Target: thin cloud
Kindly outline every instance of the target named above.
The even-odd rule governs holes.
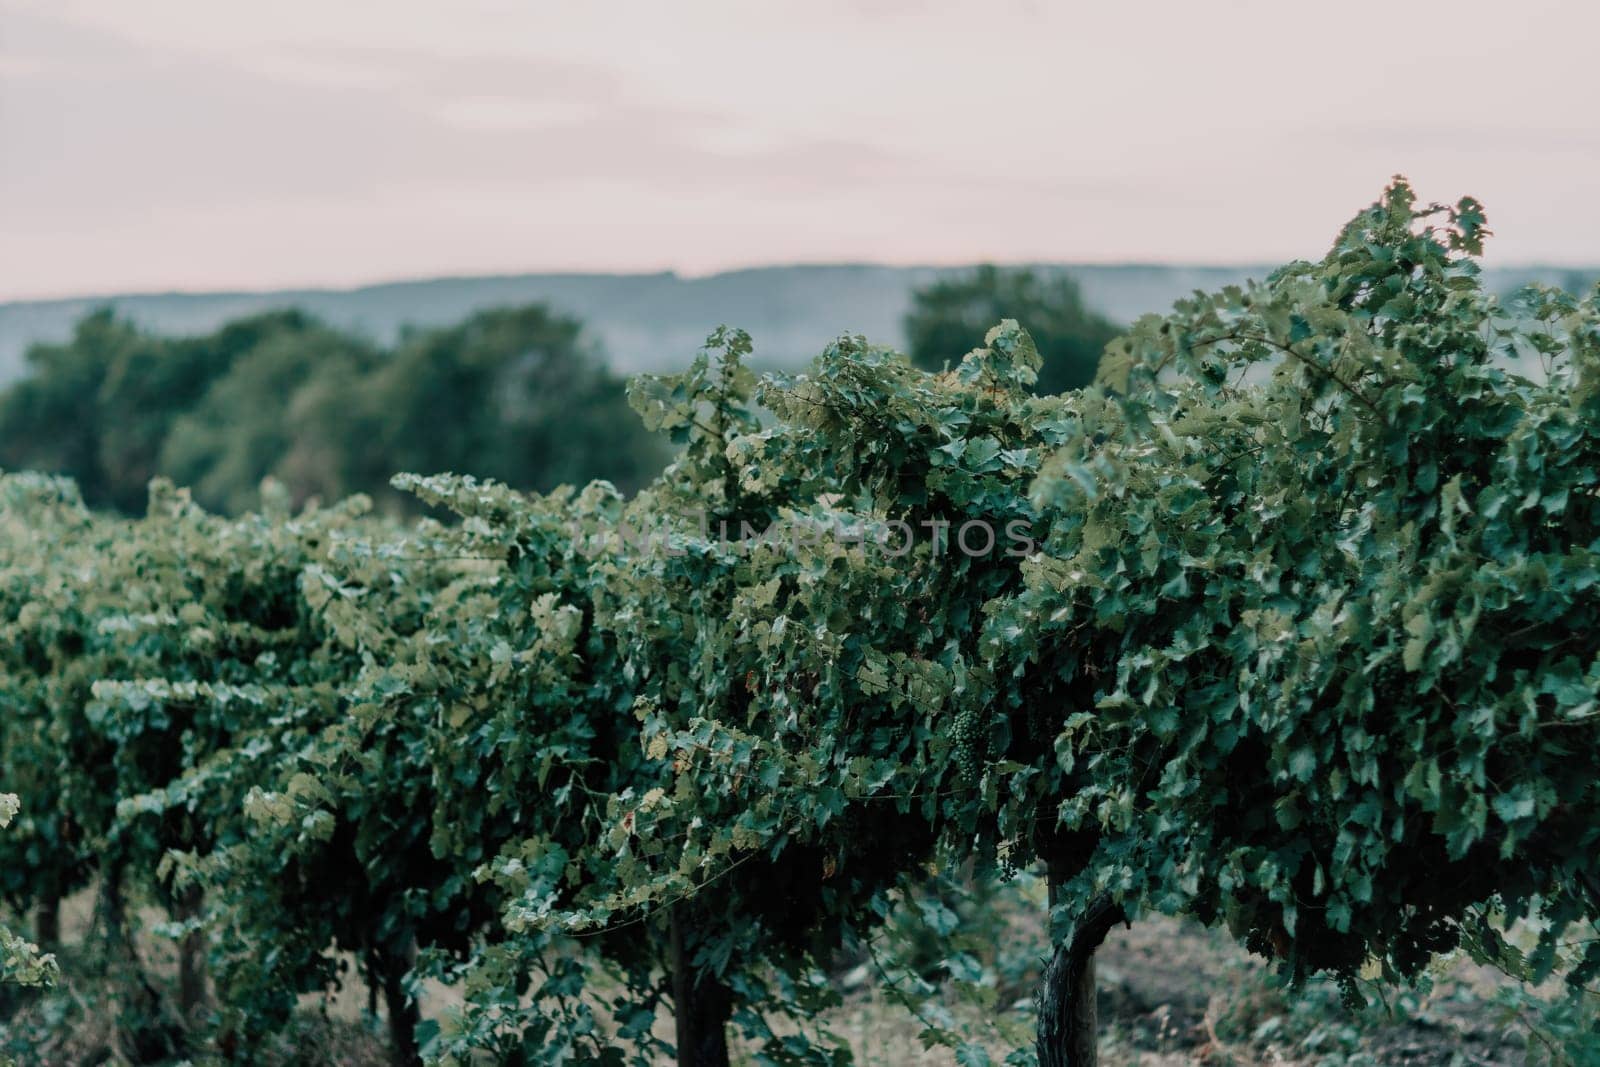
[[[0,262],[0,296],[141,288],[341,283],[445,271],[688,269],[796,261],[960,262],[964,260],[1263,261],[1318,254],[1338,226],[1400,170],[1430,199],[1473,193],[1488,203],[1499,261],[1600,259],[1600,219],[1572,211],[1600,181],[1600,150],[1588,114],[1600,82],[1586,56],[1600,13],[1530,0],[1534,12],[1422,0],[1403,9],[1367,0],[1325,13],[1251,0],[1223,9],[1176,3],[1095,7],[951,0],[910,9],[896,0],[748,5],[722,0],[555,7],[469,0],[445,8],[416,0],[284,1],[265,9],[193,0],[0,0],[0,210],[9,253]],[[1445,14],[1473,19],[1479,31],[1442,52],[1428,30]],[[1395,41],[1416,37],[1418,48],[1369,49],[1370,19],[1383,16]]]

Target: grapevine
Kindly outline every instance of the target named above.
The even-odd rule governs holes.
[[[605,483],[529,495],[464,475],[400,475],[393,486],[450,519],[388,519],[363,498],[297,511],[270,485],[256,513],[219,517],[159,480],[138,519],[91,512],[68,481],[24,472],[0,475],[0,778],[12,824],[0,836],[0,893],[45,921],[65,896],[94,885],[107,965],[137,975],[136,906],[164,911],[183,974],[175,1005],[130,978],[117,1024],[164,1055],[249,1062],[279,1052],[302,995],[364,980],[403,1063],[725,1061],[733,1031],[773,1062],[838,1063],[838,1042],[812,1022],[836,997],[821,969],[871,939],[936,870],[1041,870],[1050,884],[1054,974],[1076,973],[1110,925],[1160,911],[1224,927],[1295,980],[1328,973],[1353,993],[1373,970],[1400,982],[1459,946],[1504,964],[1511,953],[1483,917],[1539,918],[1520,974],[1584,984],[1600,971],[1600,945],[1567,936],[1600,913],[1600,793],[1590,766],[1600,735],[1600,302],[1541,288],[1503,300],[1484,292],[1476,264],[1487,232],[1477,203],[1422,207],[1399,181],[1345,229],[1328,255],[1145,318],[1108,347],[1098,385],[1055,397],[1033,393],[1040,358],[1023,328],[1004,321],[954,369],[933,374],[860,337],[840,337],[804,373],[755,377],[748,336],[720,329],[685,373],[637,380],[631,403],[679,452],[654,482],[630,498]],[[1030,532],[1026,553],[953,551],[950,538],[916,537],[901,555],[874,550],[862,531],[1002,529],[1015,520]],[[1059,1062],[1060,985],[1042,995],[1040,1061]],[[809,532],[796,542],[728,543],[713,531],[742,525]],[[5,933],[7,974],[40,980],[49,964]],[[432,980],[462,991],[442,1017],[415,997]]]

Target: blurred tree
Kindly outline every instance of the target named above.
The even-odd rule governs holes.
[[[313,322],[304,328],[288,329],[264,337],[230,367],[190,409],[176,419],[160,451],[159,472],[192,489],[196,499],[208,508],[235,513],[257,506],[260,481],[270,474],[284,483],[298,503],[313,495],[332,500],[351,491],[381,488],[384,483],[351,478],[350,445],[362,441],[358,417],[363,377],[377,369],[381,356],[377,349],[357,339]],[[344,404],[321,408],[313,418],[304,416],[305,396],[325,393],[330,382],[345,385]],[[314,463],[302,459],[309,451],[317,457]]]
[[[72,475],[87,499],[105,500],[107,496],[106,476],[99,466],[101,417],[99,398],[109,368],[116,360],[120,351],[142,340],[131,327],[115,321],[107,311],[88,316],[78,324],[69,344],[32,346],[25,356],[31,374],[8,389],[0,400],[0,466],[13,469],[29,467]]]
[[[240,356],[270,337],[306,330],[310,320],[296,311],[275,312],[240,320],[206,337],[170,339],[148,334],[102,310],[80,320],[70,343],[34,346],[26,355],[32,373],[0,395],[0,467],[41,469],[73,476],[87,501],[128,511],[143,511],[149,479],[160,472],[159,455],[172,426]]]
[[[628,491],[645,483],[666,457],[627,406],[623,384],[584,340],[580,323],[536,306],[479,313],[455,327],[410,333],[390,352],[291,310],[242,319],[202,338],[167,338],[145,332],[103,310],[82,320],[68,343],[36,346],[27,354],[32,373],[0,395],[0,467],[41,469],[73,476],[89,504],[142,512],[148,479],[160,473],[194,489],[196,499],[210,508],[235,512],[255,506],[261,479],[272,474],[299,500],[367,491],[397,509],[416,506],[387,487],[397,471],[469,473],[533,490],[606,477]]]
[[[1095,377],[1103,347],[1120,332],[1118,326],[1085,306],[1078,284],[1066,274],[984,265],[964,274],[942,279],[916,291],[905,325],[909,354],[915,365],[935,371],[957,363],[967,352],[982,346],[986,332],[1004,318],[1016,319],[1033,337],[1044,362],[1035,389],[1037,393],[1056,393],[1088,384]]]
[[[500,480],[514,486],[542,490],[604,477],[628,492],[646,483],[667,458],[655,435],[648,433],[626,402],[624,383],[607,369],[598,352],[584,342],[579,320],[552,313],[542,305],[483,311],[452,327],[410,333],[361,393],[362,421],[372,434],[366,465],[423,474],[464,473]],[[360,454],[354,445],[346,454]]]
[[[140,343],[131,344],[109,370],[100,392],[100,468],[106,479],[110,504],[124,511],[142,512],[147,504],[149,479],[167,470],[161,466],[162,449],[176,423],[243,359],[266,343],[286,343],[284,338],[304,336],[319,328],[313,320],[298,311],[282,309],[231,322],[213,334],[190,338],[163,339],[139,333]]]
[[[1563,273],[1560,283],[1560,287],[1572,294],[1579,297],[1585,297],[1600,281],[1600,275],[1576,269],[1568,269]]]

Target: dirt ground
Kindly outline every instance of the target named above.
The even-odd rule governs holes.
[[[1510,979],[1460,959],[1438,966],[1429,992],[1391,993],[1390,1010],[1351,1015],[1328,987],[1316,987],[1290,997],[1270,980],[1264,967],[1221,933],[1158,917],[1113,932],[1097,956],[1102,1062],[1107,1067],[1268,1067],[1523,1067],[1530,1062],[1528,1030],[1491,1003],[1494,991]],[[869,980],[856,979],[840,1005],[818,1021],[849,1043],[860,1067],[942,1067],[956,1063],[949,1049],[925,1050],[918,1038],[924,1023],[888,998]],[[377,1065],[386,1062],[380,1021],[365,1016],[366,994],[354,986],[337,995],[302,999],[302,1024],[283,1063]],[[41,1066],[119,1062],[102,1012],[70,1013],[71,982],[67,1007],[41,1008],[0,1026],[16,1035],[18,1022],[49,1038],[19,1060]],[[950,1010],[990,1051],[993,1064],[1001,1064],[1008,1047],[972,1008],[953,1004]],[[1010,952],[1035,952],[1043,939],[1036,915],[1025,914],[1009,922]],[[1015,1038],[1027,1031],[1027,989],[1008,990],[999,1007]],[[174,969],[170,942],[145,938],[141,953],[147,971],[159,978]],[[90,902],[81,896],[68,902],[62,918],[69,939],[89,932]],[[457,991],[433,986],[424,1000],[424,1015],[439,1017],[458,1001]],[[57,1011],[63,1032],[54,1032],[48,1011]],[[739,1050],[735,1062],[754,1063],[750,1050]],[[657,1025],[662,1037],[670,1035],[670,1019]]]
[[[1103,1067],[1215,1067],[1370,1065],[1374,1067],[1523,1067],[1527,1062],[1527,1035],[1488,1007],[1486,998],[1508,978],[1464,960],[1442,966],[1429,995],[1407,1003],[1390,1018],[1371,1010],[1358,1020],[1345,1011],[1331,989],[1310,990],[1300,998],[1287,997],[1271,983],[1263,963],[1249,956],[1220,933],[1161,917],[1113,931],[1097,957]],[[849,1038],[858,1063],[866,1067],[942,1067],[956,1063],[950,1051],[924,1051],[917,1040],[921,1024],[868,989],[850,997],[829,1021],[836,1032]]]

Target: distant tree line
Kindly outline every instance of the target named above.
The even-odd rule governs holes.
[[[177,337],[153,333],[104,309],[81,320],[67,343],[34,345],[27,354],[29,374],[0,394],[0,468],[45,470],[73,477],[89,505],[140,514],[151,478],[162,475],[191,488],[197,501],[210,509],[235,514],[257,506],[260,482],[269,475],[285,485],[296,502],[368,493],[389,510],[414,510],[415,501],[388,488],[393,473],[459,471],[536,491],[603,477],[627,492],[644,484],[662,467],[667,451],[628,408],[623,380],[611,372],[576,320],[539,305],[482,311],[453,326],[410,331],[387,347],[296,310],[273,311],[230,322],[209,335]],[[934,370],[958,363],[995,321],[1014,317],[1035,336],[1043,361],[1036,392],[1055,393],[1088,384],[1117,326],[1086,307],[1075,281],[1065,276],[985,266],[918,289],[905,324],[909,354],[917,365]]]
[[[206,507],[234,513],[256,506],[260,482],[269,475],[284,483],[297,502],[316,496],[333,501],[356,491],[371,494],[389,509],[406,509],[410,500],[388,488],[395,471],[465,471],[534,491],[603,477],[629,491],[659,471],[666,452],[628,408],[623,381],[608,369],[576,320],[532,305],[477,313],[451,327],[410,331],[388,348],[294,310],[275,311],[231,322],[207,336],[161,337],[103,310],[82,319],[67,343],[35,345],[28,353],[29,374],[0,395],[0,467],[37,469],[70,475],[91,505],[141,513],[151,477],[164,476],[189,487]]]

